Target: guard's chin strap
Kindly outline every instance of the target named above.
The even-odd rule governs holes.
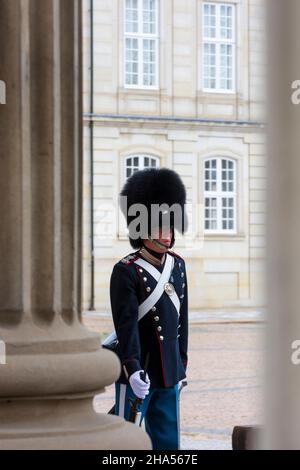
[[[169,247],[166,246],[162,244],[158,241],[149,237],[149,239],[154,245],[160,249],[162,249],[168,251]]]

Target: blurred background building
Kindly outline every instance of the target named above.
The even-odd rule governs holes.
[[[118,210],[118,194],[126,179],[135,171],[148,167],[171,167],[179,173],[187,187],[190,221],[189,232],[183,240],[177,237],[175,250],[187,260],[191,308],[244,308],[264,305],[265,209],[266,178],[263,116],[265,47],[264,0],[206,1],[196,0],[83,0],[84,35],[83,39],[84,57],[84,228],[83,291],[84,309],[109,310],[109,281],[113,264],[132,250],[127,240],[125,224]]]

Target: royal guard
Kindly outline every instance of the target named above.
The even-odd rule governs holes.
[[[175,242],[175,229],[181,233],[185,233],[187,220],[185,209],[186,195],[185,188],[178,174],[171,170],[164,169],[148,169],[134,173],[127,181],[121,193],[122,199],[121,207],[127,221],[130,242],[135,251],[118,262],[113,269],[110,288],[111,305],[117,343],[116,351],[121,361],[122,373],[116,384],[116,398],[115,413],[129,421],[133,408],[138,403],[146,431],[151,439],[154,450],[176,450],[180,447],[179,410],[179,391],[181,382],[186,378],[188,337],[188,299],[187,280],[184,260],[171,250]],[[146,210],[146,217],[137,218],[136,209],[140,206]]]

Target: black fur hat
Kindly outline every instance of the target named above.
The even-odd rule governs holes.
[[[173,244],[174,242],[174,229],[177,229],[180,233],[184,233],[187,228],[187,216],[185,211],[186,195],[185,187],[180,177],[175,171],[165,168],[160,169],[152,168],[139,171],[133,174],[126,182],[121,192],[121,196],[126,196],[127,200],[127,205],[121,200],[121,209],[126,219],[129,230],[129,239],[133,248],[138,249],[143,245],[141,238],[135,239],[131,236],[130,224],[136,217],[136,215],[132,216],[128,214],[128,209],[134,204],[142,204],[148,209],[148,233],[150,233],[151,223],[151,204],[158,204],[160,205],[165,204],[170,207],[177,203],[181,209],[181,217],[174,217],[171,210],[169,214],[171,222],[171,226],[173,231]]]

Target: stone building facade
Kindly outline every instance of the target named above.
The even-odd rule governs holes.
[[[265,209],[266,165],[264,141],[264,0],[92,0],[83,0],[84,42],[84,255],[83,266],[84,280],[83,297],[85,309],[92,306],[101,311],[109,309],[109,278],[113,264],[130,250],[122,217],[118,212],[118,194],[126,178],[134,171],[148,166],[171,167],[180,174],[187,188],[190,219],[189,231],[184,239],[177,237],[175,250],[186,258],[189,275],[190,305],[192,309],[211,308],[254,307],[264,305]]]

